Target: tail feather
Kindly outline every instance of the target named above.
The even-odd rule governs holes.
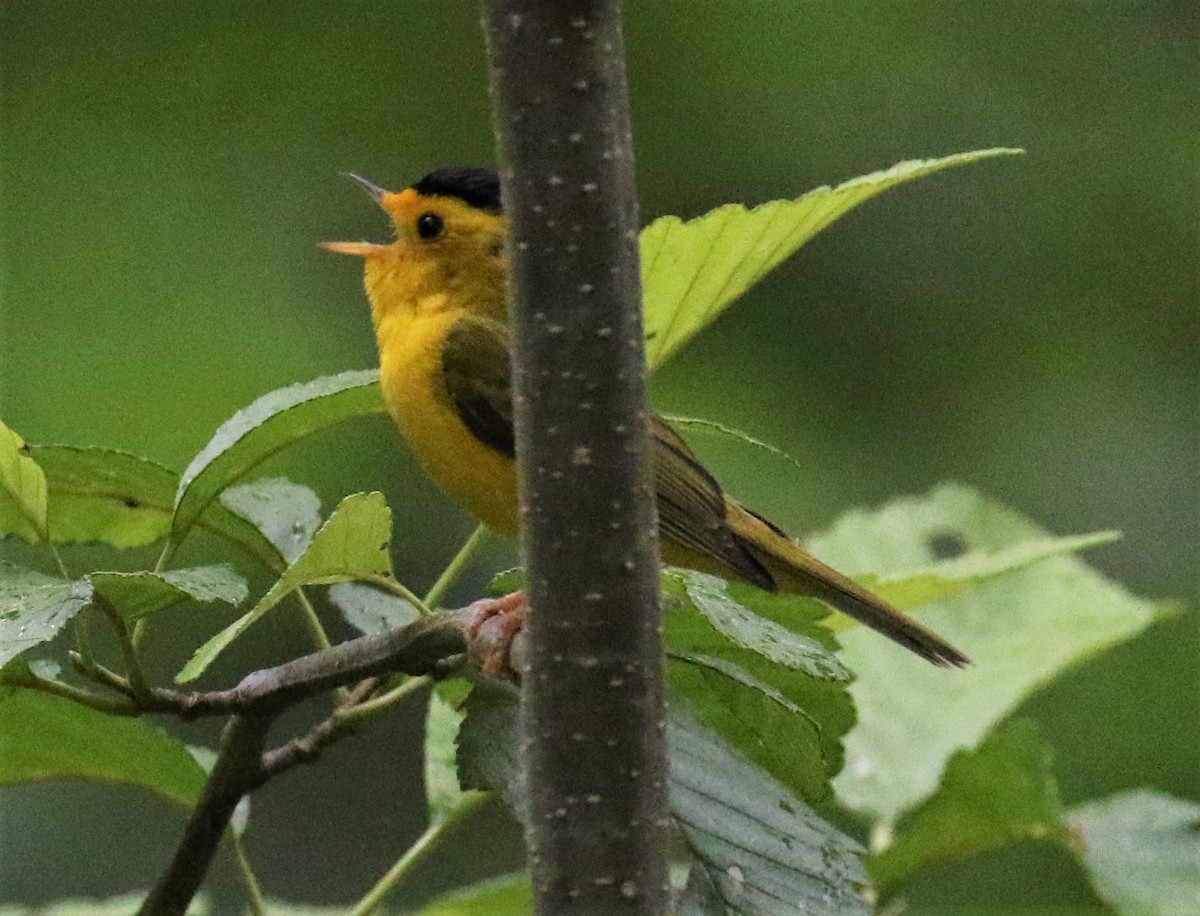
[[[939,667],[964,667],[972,664],[969,658],[932,632],[856,583],[809,555],[774,527],[731,500],[729,515],[730,526],[745,545],[767,568],[780,591],[815,597],[896,642]]]

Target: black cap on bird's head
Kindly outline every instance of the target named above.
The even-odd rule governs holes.
[[[499,177],[494,171],[477,167],[448,167],[436,170],[426,175],[411,187],[418,193],[424,196],[441,196],[458,198],[473,208],[499,213],[502,208]]]

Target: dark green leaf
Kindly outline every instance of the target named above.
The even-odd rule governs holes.
[[[393,574],[390,555],[391,513],[382,494],[375,492],[346,497],[317,532],[303,554],[293,562],[254,608],[200,647],[177,677],[177,681],[184,682],[198,678],[223,650],[264,614],[295,589],[310,584],[326,584],[362,578],[391,578]]]
[[[722,916],[786,916],[813,913],[862,916],[871,910],[859,894],[867,883],[856,845],[814,814],[802,801],[756,766],[723,745],[718,737],[695,720],[683,702],[674,702],[670,710],[671,772],[671,807],[694,855],[684,915],[718,913]],[[459,737],[459,772],[465,787],[499,789],[522,821],[526,819],[522,772],[516,752],[518,741],[516,694],[498,689],[477,687],[465,703],[466,716]]]
[[[230,488],[221,494],[220,501],[225,507],[253,524],[275,547],[288,562],[293,561],[306,549],[321,522],[319,499],[311,489],[283,478],[265,478],[243,485]]]
[[[1083,805],[1069,812],[1068,821],[1082,861],[1098,895],[1123,916],[1179,916],[1200,911],[1200,804],[1140,789]]]
[[[294,385],[268,393],[226,421],[183,473],[177,494],[171,539],[178,544],[220,492],[241,479],[262,461],[301,438],[349,418],[382,411],[383,407],[378,385],[378,373],[373,370],[347,372]]]
[[[15,535],[31,543],[38,543],[45,539],[47,530],[47,491],[45,475],[40,467],[29,455],[25,442],[7,426],[0,421],[0,535]]]
[[[92,594],[91,587],[84,581],[70,582],[0,561],[0,667],[33,646],[52,639],[71,618],[90,602]]]
[[[58,697],[20,688],[0,688],[0,785],[50,780],[81,779],[120,783],[146,789],[180,805],[191,808],[198,800],[205,781],[205,771],[181,742],[144,720],[111,716]]]
[[[329,588],[329,599],[341,612],[346,621],[362,633],[368,635],[375,635],[398,629],[412,622],[419,616],[419,612],[412,604],[399,597],[359,583],[346,582],[333,585]]]
[[[870,870],[878,890],[885,892],[908,878],[912,873],[928,865],[997,848],[1022,839],[1065,839],[1066,835],[1057,785],[1051,769],[1052,755],[1035,722],[1020,720],[998,726],[975,751],[959,750],[949,760],[937,792],[902,820],[891,846],[872,859]]]
[[[803,914],[868,914],[872,910],[861,895],[867,884],[857,844],[823,820],[779,783],[729,748],[676,704],[671,713],[671,808],[695,856],[681,914],[723,913],[740,916],[796,916]]]
[[[957,749],[976,746],[1021,700],[1070,665],[1142,630],[1160,613],[1153,603],[1134,597],[1072,556],[1056,556],[984,581],[969,590],[920,608],[914,615],[973,659],[972,669],[949,671],[932,667],[860,625],[839,631],[843,659],[858,677],[851,688],[860,723],[846,738],[847,766],[835,782],[840,799],[849,806],[889,822],[935,790],[948,757]],[[1040,556],[1050,535],[1030,521],[962,486],[945,485],[924,497],[899,500],[877,511],[848,513],[828,534],[810,541],[810,549],[822,559],[849,574],[866,571],[887,580],[925,571],[948,555],[1018,555],[1030,543],[1029,556]]]
[[[96,593],[103,595],[127,621],[134,621],[188,599],[201,603],[219,601],[235,606],[239,605],[247,598],[248,590],[245,580],[226,564],[158,572],[142,571],[130,573],[116,572],[99,572],[89,575],[88,579]]]
[[[663,576],[664,589],[671,598],[664,613],[664,633],[669,655],[667,674],[673,690],[685,696],[701,720],[733,746],[803,798],[814,801],[827,797],[830,779],[840,770],[843,756],[840,740],[855,719],[847,688],[850,675],[815,637],[820,627],[802,618],[790,621],[796,628],[806,625],[812,637],[758,616],[734,600],[723,581],[703,574],[672,570]]]

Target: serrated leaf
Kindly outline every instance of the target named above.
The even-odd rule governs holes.
[[[424,749],[424,766],[425,788],[430,824],[441,823],[470,796],[477,793],[460,788],[456,758],[457,751],[456,742],[463,714],[442,699],[437,691],[431,691],[427,709]]]
[[[92,594],[89,584],[82,581],[70,582],[0,561],[0,667],[33,646],[52,639],[70,619],[90,602]]]
[[[223,650],[256,621],[296,588],[313,584],[326,584],[357,579],[393,577],[390,554],[391,512],[382,493],[373,492],[345,497],[316,534],[304,553],[292,563],[253,609],[201,646],[176,678],[181,684],[199,677]]]
[[[873,911],[862,895],[868,884],[858,845],[820,817],[782,785],[730,749],[676,704],[671,711],[670,738],[671,766],[671,809],[694,855],[692,870],[679,912],[683,916],[698,916],[712,912],[733,916],[852,916],[865,916]]]
[[[495,597],[502,597],[508,594],[525,589],[525,569],[521,566],[498,572],[489,582],[486,588],[487,593]]]
[[[847,689],[850,674],[815,637],[820,626],[809,621],[791,621],[797,628],[807,623],[811,634],[798,632],[756,615],[732,598],[724,581],[699,573],[672,570],[663,574],[664,590],[673,600],[668,602],[663,616],[664,636],[668,652],[667,677],[674,692],[687,698],[697,715],[734,747],[797,794],[813,802],[828,796],[830,780],[841,767],[843,756],[840,739],[855,721]]]
[[[925,606],[916,613],[923,623],[968,654],[976,662],[970,669],[950,671],[933,668],[861,626],[841,631],[842,657],[858,678],[851,688],[860,723],[846,738],[847,766],[834,783],[840,799],[850,807],[889,822],[933,791],[948,758],[956,749],[973,747],[1023,699],[1070,665],[1144,629],[1159,613],[1153,603],[1134,597],[1072,556],[1057,556],[990,579],[969,590]],[[1048,540],[1049,534],[1014,512],[961,485],[943,485],[924,497],[899,500],[877,511],[849,513],[827,534],[809,542],[810,549],[823,560],[847,572],[867,570],[892,579],[928,569],[938,559],[939,545],[951,542],[963,553],[981,551],[997,555]]]
[[[88,579],[96,593],[104,596],[127,621],[132,622],[186,600],[207,603],[218,601],[237,607],[246,599],[248,592],[246,581],[230,567],[223,565],[178,569],[161,572],[142,571],[129,573],[119,572],[100,572],[89,574]]]
[[[456,890],[439,898],[420,911],[420,916],[529,916],[533,907],[533,894],[529,877],[524,874],[514,874],[479,883]]]
[[[179,474],[150,460],[104,448],[51,445],[33,445],[30,450],[47,475],[50,539],[56,543],[101,542],[120,548],[135,548],[155,542],[169,532]],[[271,570],[279,572],[287,565],[275,547],[251,524],[215,502],[201,515],[198,525],[234,545]]]
[[[0,535],[15,535],[31,543],[38,543],[45,539],[47,530],[47,493],[45,476],[41,468],[29,455],[25,441],[0,421]]]
[[[376,635],[399,629],[416,620],[420,613],[411,603],[399,597],[360,583],[346,582],[331,586],[328,593],[330,600],[340,611],[348,623],[365,635]]]
[[[311,489],[283,478],[264,478],[247,484],[229,488],[220,495],[220,502],[235,514],[253,524],[275,547],[288,562],[295,560],[307,547],[321,522],[319,498]]]
[[[891,846],[872,858],[869,869],[878,890],[883,894],[925,866],[1001,847],[1021,839],[1066,839],[1066,833],[1057,785],[1052,770],[1052,754],[1035,722],[1020,720],[1000,725],[974,751],[958,750],[949,760],[936,793],[901,821]]]
[[[1145,790],[1136,790],[1079,806],[1068,814],[1068,823],[1076,841],[1077,851],[1098,896],[1123,916],[1176,916],[1195,911],[1200,899],[1200,804]]]
[[[81,779],[126,784],[151,791],[179,805],[190,808],[198,802],[207,774],[181,742],[144,720],[107,715],[68,700],[32,690],[0,688],[0,785],[50,780]]]
[[[376,370],[347,372],[285,387],[264,395],[226,421],[183,473],[178,489],[171,536],[174,543],[179,543],[204,511],[224,489],[241,479],[259,463],[299,439],[349,418],[383,411]]]
[[[693,916],[712,912],[727,916],[787,916],[814,913],[861,916],[871,910],[858,893],[867,883],[855,843],[819,818],[802,801],[751,762],[725,747],[716,735],[697,722],[682,700],[670,705],[671,779],[671,808],[695,857],[684,913]],[[523,775],[518,756],[517,700],[514,693],[477,686],[465,703],[466,716],[459,737],[459,771],[465,786],[500,790],[520,820],[527,821]]]
[[[824,228],[851,209],[894,186],[934,172],[996,156],[1016,154],[1021,150],[997,148],[958,154],[936,159],[909,160],[833,187],[820,187],[794,200],[776,200],[751,208],[730,203],[685,223],[677,217],[662,217],[643,229],[640,238],[647,364],[652,368],[659,365],[742,294]]]

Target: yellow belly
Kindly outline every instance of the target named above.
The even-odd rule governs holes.
[[[381,385],[386,407],[411,450],[439,487],[492,530],[515,537],[518,532],[516,468],[513,461],[477,440],[462,422],[444,392],[441,376],[441,343],[450,325],[460,316],[445,312],[435,315],[386,323],[378,329],[381,348]]]

